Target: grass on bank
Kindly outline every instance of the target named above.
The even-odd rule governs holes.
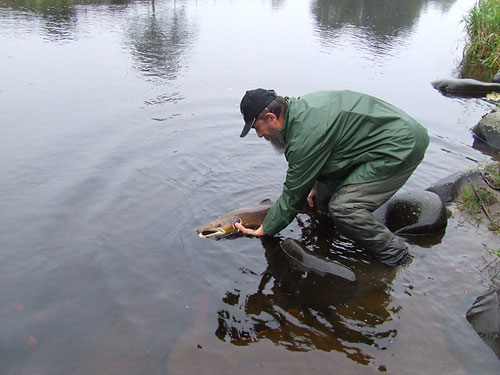
[[[494,189],[500,189],[500,167],[496,164],[491,164],[485,167],[485,177],[488,182],[489,185]]]
[[[488,228],[496,234],[500,234],[500,225],[498,205],[500,194],[500,163],[495,162],[485,166],[481,173],[486,185],[475,185],[471,182],[463,188],[457,202],[457,206],[461,211],[466,213],[477,222],[482,222],[485,217],[488,221]],[[492,211],[492,214],[488,211]]]
[[[476,222],[482,222],[486,219],[488,229],[496,236],[500,235],[500,209],[499,205],[500,195],[500,163],[493,163],[488,165],[481,171],[486,185],[475,185],[471,182],[463,188],[456,201],[457,208]],[[494,260],[495,278],[500,274],[500,270],[496,270],[500,267],[500,246],[486,247],[491,254],[496,256],[496,260]]]
[[[489,77],[475,77],[490,81],[493,75],[500,71],[500,0],[479,0],[464,18],[465,25],[467,33],[467,41],[464,50],[464,56],[462,64],[462,75],[471,77],[485,74],[485,69],[488,73]]]
[[[471,183],[463,188],[461,199],[457,203],[458,207],[461,211],[466,213],[475,220],[479,222],[483,222],[483,216],[488,207],[498,202],[494,194],[485,187],[479,186],[474,187],[472,183]],[[487,226],[491,229],[495,229],[495,221],[490,219]]]

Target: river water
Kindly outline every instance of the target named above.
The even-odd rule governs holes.
[[[404,189],[422,189],[451,173],[489,161],[490,157],[474,148],[470,129],[492,106],[478,99],[445,98],[430,86],[432,80],[456,75],[464,39],[462,18],[474,0],[259,0],[114,1],[0,0],[0,374],[175,374],[294,373],[499,374],[500,362],[468,324],[464,313],[489,282],[482,269],[488,237],[454,211],[444,236],[425,243],[410,243],[413,261],[408,267],[389,270],[351,242],[337,235],[326,220],[302,214],[276,239],[241,238],[217,241],[198,239],[195,228],[226,212],[279,196],[286,171],[286,161],[253,133],[240,140],[242,122],[238,104],[245,90],[260,87],[272,88],[282,95],[296,96],[321,89],[348,89],[366,92],[398,105],[428,128],[431,142],[425,158]],[[278,247],[279,238],[294,237],[319,254],[343,262],[355,271],[360,281],[354,286],[293,268]]]

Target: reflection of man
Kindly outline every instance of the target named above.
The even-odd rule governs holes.
[[[218,323],[215,335],[221,340],[239,346],[247,345],[265,339],[288,350],[305,352],[310,350],[335,351],[343,353],[352,360],[366,365],[374,362],[373,349],[385,350],[398,334],[393,326],[384,324],[393,317],[399,306],[391,302],[390,285],[397,271],[379,264],[369,264],[352,259],[346,260],[355,262],[359,277],[357,283],[345,282],[337,277],[330,275],[321,276],[313,272],[305,272],[295,267],[295,262],[280,249],[281,240],[275,237],[262,239],[267,268],[261,273],[243,271],[241,275],[244,287],[240,284],[235,285],[225,293],[217,313]],[[321,247],[317,237],[310,239],[313,248]]]
[[[243,234],[258,236],[275,234],[286,227],[301,209],[306,200],[312,207],[316,189],[316,182],[324,183],[333,189],[334,193],[329,202],[329,212],[339,231],[375,254],[381,262],[391,266],[404,263],[408,258],[407,245],[374,217],[371,213],[401,188],[424,157],[429,140],[426,130],[418,123],[401,110],[379,99],[363,94],[350,91],[324,91],[305,95],[298,98],[277,96],[273,90],[257,89],[247,91],[239,105],[246,123],[240,136],[245,136],[253,126],[259,137],[263,137],[284,153],[288,162],[288,171],[281,196],[273,205],[261,226],[255,230],[248,229],[239,224],[235,224]]]

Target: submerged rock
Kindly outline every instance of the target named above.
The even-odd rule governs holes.
[[[466,314],[466,318],[471,324],[474,329],[487,345],[491,347],[500,359],[500,289],[492,288],[487,291],[478,297]]]

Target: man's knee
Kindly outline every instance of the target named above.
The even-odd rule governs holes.
[[[345,194],[337,192],[331,198],[328,204],[328,208],[329,214],[333,217],[344,217],[348,216],[357,210],[358,208],[353,205]]]
[[[352,239],[368,250],[374,253],[377,258],[383,263],[387,265],[392,266],[405,263],[409,256],[407,246],[403,240],[396,236],[384,225],[378,221],[362,203],[351,200],[349,196],[336,193],[331,199],[328,206],[329,213],[338,229],[342,234]]]

